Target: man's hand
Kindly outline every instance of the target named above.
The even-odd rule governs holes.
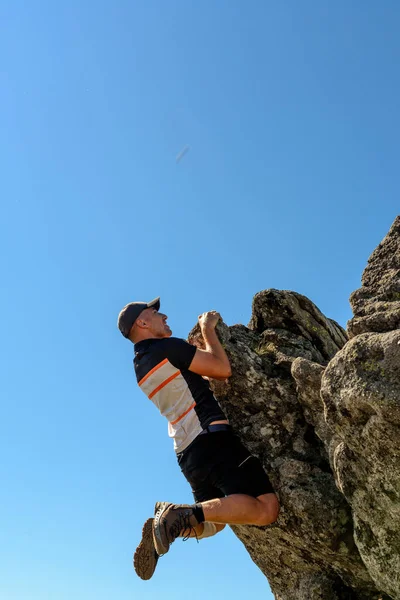
[[[199,315],[198,320],[202,332],[205,330],[215,329],[218,322],[221,317],[219,313],[215,311],[209,311]]]
[[[198,320],[200,327],[204,344],[201,349],[197,343],[197,349],[191,364],[189,370],[200,375],[210,378],[224,380],[231,376],[231,369],[229,360],[215,330],[217,324],[221,317],[219,313],[215,311],[210,311],[198,316]]]

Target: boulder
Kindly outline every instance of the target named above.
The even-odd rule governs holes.
[[[267,527],[245,526],[231,527],[266,576],[277,600],[375,600],[400,599],[400,443],[400,287],[400,221],[398,217],[389,233],[372,255],[362,278],[363,286],[351,298],[354,314],[347,333],[338,323],[324,316],[310,300],[296,292],[271,289],[260,292],[254,298],[249,326],[218,324],[217,331],[232,364],[232,377],[225,381],[211,381],[212,389],[241,440],[261,461],[273,484],[281,504],[281,511],[277,522]],[[202,348],[203,342],[198,324],[189,334],[189,340]]]

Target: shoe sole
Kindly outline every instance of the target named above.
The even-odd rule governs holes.
[[[144,524],[142,532],[142,538],[134,554],[133,561],[134,569],[139,577],[144,580],[149,580],[152,576],[156,568],[159,556],[156,551],[153,539],[153,518],[149,518]]]

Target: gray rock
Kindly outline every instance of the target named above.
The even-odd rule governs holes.
[[[400,330],[381,334],[369,333],[356,336],[335,357],[328,366],[323,376],[321,393],[326,407],[326,422],[337,434],[332,452],[332,461],[338,487],[351,505],[355,530],[354,538],[362,558],[378,588],[384,590],[393,598],[400,598]]]
[[[395,220],[388,234],[371,255],[362,277],[362,287],[353,293],[349,299],[355,316],[349,321],[348,326],[349,338],[365,332],[385,332],[400,328],[400,215]]]
[[[239,436],[252,453],[259,457],[274,486],[281,504],[281,511],[277,522],[267,527],[245,526],[232,527],[254,561],[267,577],[277,600],[376,600],[399,599],[400,511],[399,429],[400,425],[400,336],[398,314],[400,298],[396,296],[399,272],[400,218],[396,220],[388,235],[372,256],[363,277],[363,287],[351,296],[355,315],[349,325],[350,342],[345,331],[335,322],[326,318],[310,300],[293,291],[266,290],[255,295],[250,326],[218,324],[217,331],[231,361],[233,374],[230,380],[210,382],[215,394]],[[197,325],[188,338],[201,347],[204,343]]]

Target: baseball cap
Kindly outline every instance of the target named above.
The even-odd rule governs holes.
[[[130,330],[142,311],[148,308],[154,308],[158,311],[160,307],[160,299],[159,297],[148,303],[144,302],[133,302],[126,305],[120,312],[118,318],[118,327],[125,338],[128,338]]]

